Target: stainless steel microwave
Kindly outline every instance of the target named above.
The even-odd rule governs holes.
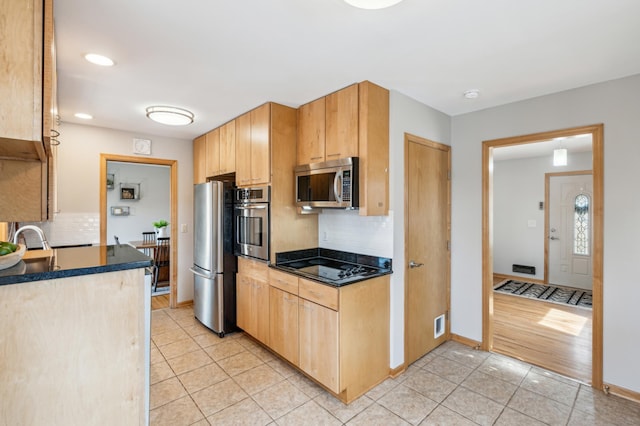
[[[353,157],[298,166],[295,169],[296,189],[296,205],[303,208],[337,208],[354,209],[359,207],[358,178],[358,157]]]

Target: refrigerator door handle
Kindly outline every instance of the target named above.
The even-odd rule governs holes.
[[[209,274],[204,274],[196,270],[192,267],[188,269],[196,275],[206,279],[212,279],[215,275],[215,273]]]

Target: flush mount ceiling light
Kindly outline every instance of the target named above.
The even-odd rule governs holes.
[[[480,91],[477,89],[471,89],[464,92],[463,95],[466,99],[475,99],[479,97]]]
[[[168,106],[152,106],[147,108],[146,109],[146,116],[152,120],[162,124],[176,126],[188,125],[194,122],[194,114],[186,109]]]
[[[108,67],[106,66],[112,66],[116,63],[113,60],[105,56],[93,53],[89,53],[84,56],[84,57],[87,61],[92,63],[96,65]]]
[[[557,148],[559,149],[554,149],[553,164],[555,166],[566,166],[567,164],[567,149],[565,148]]]
[[[81,119],[88,120],[93,119],[93,116],[89,114],[80,112],[79,113],[75,113],[74,116]]]
[[[343,0],[347,3],[352,6],[363,9],[370,9],[368,10],[381,9],[386,8],[394,5],[398,3],[403,0]]]

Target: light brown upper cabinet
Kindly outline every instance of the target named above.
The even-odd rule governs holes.
[[[46,161],[50,146],[45,147],[45,136],[48,145],[52,124],[52,107],[55,102],[55,78],[52,67],[55,63],[53,44],[53,6],[51,0],[27,0],[18,2],[11,0],[0,0],[0,37],[3,41],[0,48],[0,108],[3,112],[0,117],[0,157],[27,160]],[[45,110],[43,104],[43,96],[49,104]],[[45,129],[43,119],[48,124]]]
[[[360,215],[388,215],[388,203],[389,131],[389,91],[368,81],[351,85],[300,107],[298,111],[297,165],[321,162],[349,157],[359,157],[359,167]]]
[[[0,45],[0,111],[0,171],[3,175],[0,185],[0,192],[3,196],[0,202],[0,221],[41,221],[53,218],[53,182],[54,176],[52,138],[57,136],[57,115],[53,9],[52,0],[27,0],[18,2],[11,0],[0,0],[0,39],[4,41]]]
[[[297,162],[298,165],[314,163],[324,161],[325,157],[325,134],[326,100],[324,97],[299,107],[298,114],[298,129]]]
[[[216,128],[206,134],[205,153],[206,160],[205,161],[205,173],[206,177],[211,177],[219,174],[220,164],[220,129]]]
[[[248,112],[235,119],[236,123],[236,185],[241,186],[250,185],[251,181],[251,113]]]
[[[298,117],[298,151],[297,164],[307,164],[349,157],[358,156],[358,84],[354,84],[343,89],[304,105],[299,108]]]
[[[203,135],[193,140],[193,167],[194,175],[193,179],[195,184],[203,183],[206,182],[206,135]]]
[[[350,86],[326,96],[326,121],[325,132],[326,136],[325,151],[325,157],[326,161],[340,158],[353,157],[358,156],[358,106],[359,92],[358,83]]]
[[[236,118],[236,185],[241,186],[268,184],[271,179],[271,146],[270,142],[271,114],[271,103],[267,103]]]
[[[359,199],[360,203],[359,214],[363,216],[377,216],[388,215],[389,201],[389,90],[366,81],[359,84],[359,138],[358,146],[359,168]]]
[[[236,168],[236,124],[234,119],[220,127],[219,166],[219,174],[226,174],[235,172]]]

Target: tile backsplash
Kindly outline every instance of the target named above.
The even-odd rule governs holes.
[[[100,217],[99,213],[57,213],[52,222],[21,222],[19,226],[30,225],[34,225],[40,227],[43,231],[51,247],[87,244],[99,245],[100,241]],[[38,236],[33,232],[27,231],[22,234],[25,238],[26,242],[28,248],[38,248],[41,246]]]
[[[319,216],[319,247],[369,255],[393,258],[393,212],[389,211],[389,216],[359,216],[357,210],[350,211],[346,210],[336,210],[324,209]]]

